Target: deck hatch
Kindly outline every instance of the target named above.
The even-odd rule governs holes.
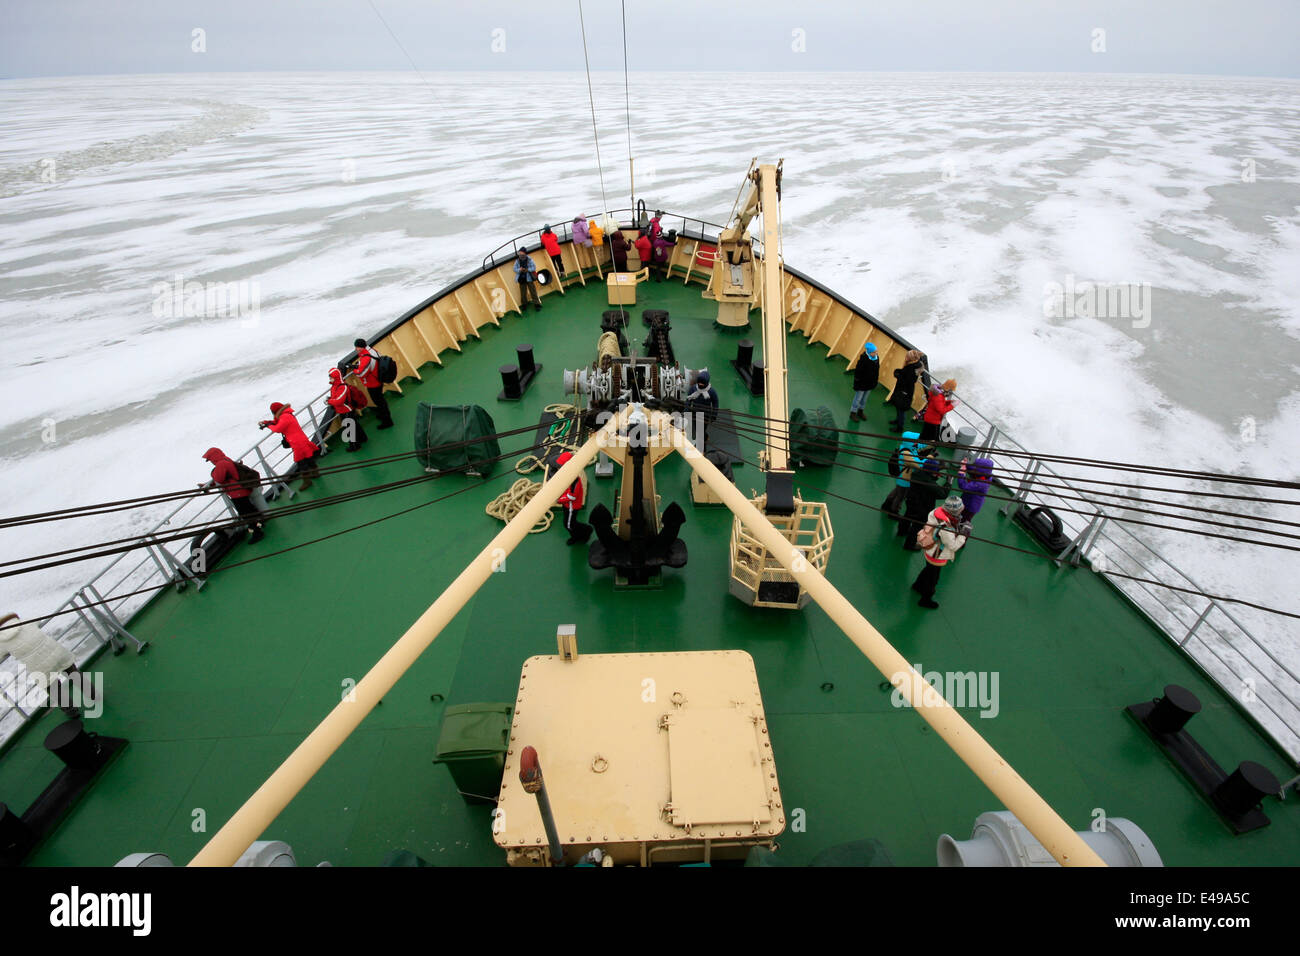
[[[765,796],[763,758],[755,715],[739,709],[695,710],[687,708],[669,716],[668,725],[671,792],[670,814],[673,825],[687,828],[708,824],[742,824],[749,828],[755,823],[767,823],[771,818],[771,809]]]

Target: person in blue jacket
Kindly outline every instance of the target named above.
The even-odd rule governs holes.
[[[900,473],[895,479],[896,485],[881,506],[883,514],[896,519],[900,515],[910,484],[910,478],[913,471],[921,466],[919,432],[910,431],[903,434],[903,440],[898,446]]]
[[[534,260],[522,249],[518,249],[514,268],[514,272],[520,288],[520,308],[522,313],[530,296],[534,304],[536,311],[541,311],[542,307],[539,294],[536,288],[537,270]]]

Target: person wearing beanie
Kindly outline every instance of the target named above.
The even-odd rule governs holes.
[[[298,474],[303,480],[299,490],[306,491],[311,487],[314,479],[319,478],[317,457],[321,449],[306,436],[297,420],[293,409],[288,405],[276,402],[270,405],[272,419],[259,422],[259,426],[282,435],[283,443],[292,450]]]
[[[853,371],[853,386],[854,392],[849,415],[850,421],[863,421],[865,417],[863,411],[868,394],[877,386],[879,378],[879,363],[876,346],[871,343],[866,343]]]
[[[380,420],[378,430],[384,430],[393,426],[390,410],[384,394],[384,386],[379,377],[379,355],[376,350],[368,346],[366,339],[358,337],[354,342],[357,355],[355,372],[361,380]]]
[[[890,430],[896,432],[902,432],[905,413],[911,409],[914,398],[915,388],[918,375],[922,369],[922,356],[919,350],[913,349],[906,353],[903,366],[893,372],[896,381],[893,392],[884,404],[894,406],[896,413],[896,419]]]
[[[573,219],[571,226],[572,242],[587,248],[591,248],[592,242],[587,221],[584,217],[578,216]]]
[[[656,210],[647,227],[649,236],[652,243],[659,238],[662,232],[661,218],[664,214],[662,210]]]
[[[942,462],[933,456],[933,449],[924,449],[922,467],[913,473],[905,500],[905,509],[896,534],[903,539],[902,545],[905,550],[913,551],[918,550],[916,535],[936,501],[944,497],[946,491],[942,486]]]
[[[547,254],[555,265],[559,279],[563,280],[566,276],[560,246],[557,237],[549,225],[545,225],[541,235],[541,240]]]
[[[531,298],[536,311],[541,311],[542,307],[539,294],[536,289],[537,269],[535,262],[524,249],[518,249],[516,253],[516,260],[513,268],[519,288],[519,299],[521,315],[527,304]]]
[[[327,399],[336,416],[341,419],[339,431],[350,452],[358,450],[368,439],[362,426],[358,409],[353,400],[352,390],[343,380],[341,370],[334,368],[329,371],[330,388]]]
[[[922,441],[933,441],[938,439],[941,426],[945,415],[959,404],[953,396],[957,382],[950,378],[937,388],[927,390],[928,400],[923,415],[923,424],[921,435]]]
[[[693,412],[703,412],[706,421],[711,422],[715,419],[719,408],[719,400],[717,392],[711,385],[711,376],[706,368],[698,373],[694,387],[688,394],[686,399],[689,410]]]
[[[993,461],[986,457],[975,458],[968,471],[966,457],[961,460],[957,481],[957,485],[961,492],[964,506],[963,520],[971,522],[979,512],[990,487],[994,465]]]
[[[575,518],[575,513],[584,507],[584,496],[583,477],[580,473],[558,498],[556,503],[565,511],[564,527],[570,533],[566,543],[570,545],[585,543],[592,533],[592,526]],[[556,471],[572,459],[572,452],[565,451],[556,458]]]
[[[236,463],[218,448],[214,447],[207,450],[202,457],[214,466],[211,473],[211,482],[200,484],[199,488],[205,490],[215,484],[225,495],[236,512],[243,518],[246,527],[252,534],[248,543],[256,543],[264,537],[261,513],[251,499],[251,494],[256,486],[249,478],[241,476]]]
[[[926,562],[911,588],[920,594],[919,607],[936,610],[939,606],[933,599],[941,571],[965,544],[970,531],[968,523],[963,522],[963,504],[960,495],[951,495],[929,514],[923,527],[917,537]]]

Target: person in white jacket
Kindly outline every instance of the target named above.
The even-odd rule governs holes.
[[[48,690],[51,706],[56,704],[56,688],[52,685],[57,681],[61,686],[62,693],[57,695],[63,699],[60,708],[71,719],[81,715],[72,703],[68,677],[79,677],[73,656],[70,651],[53,638],[45,634],[36,623],[19,623],[17,614],[9,613],[0,618],[0,656],[9,655],[26,669],[28,682],[36,681],[42,690]]]
[[[935,609],[940,606],[933,599],[942,568],[953,559],[966,542],[970,527],[962,523],[961,518],[964,506],[960,495],[950,495],[942,505],[930,512],[923,527],[917,534],[917,543],[921,547],[926,563],[911,587],[921,595],[919,606],[930,609]]]

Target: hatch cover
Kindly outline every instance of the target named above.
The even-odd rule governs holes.
[[[671,801],[671,821],[675,826],[689,827],[702,825],[767,823],[771,818],[771,810],[766,794],[763,748],[758,738],[758,727],[754,715],[735,708],[707,710],[688,708],[671,715],[668,722]]]

